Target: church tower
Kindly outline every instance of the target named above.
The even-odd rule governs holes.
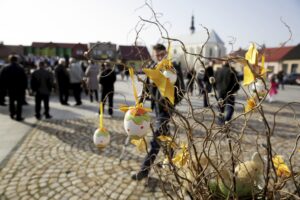
[[[191,34],[194,34],[195,30],[194,21],[194,17],[192,14],[191,24],[190,31],[191,29]]]

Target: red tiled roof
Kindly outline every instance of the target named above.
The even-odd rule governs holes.
[[[288,46],[286,47],[281,47],[269,48],[265,48],[263,51],[265,55],[265,61],[268,62],[274,62],[282,60],[285,55],[295,47],[296,46]]]
[[[147,48],[148,47],[142,46],[119,46],[119,51],[121,58],[121,59],[128,60],[146,60],[151,59],[151,57]]]

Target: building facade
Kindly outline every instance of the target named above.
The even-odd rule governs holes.
[[[112,61],[116,61],[117,55],[117,48],[116,44],[115,44],[108,42],[98,42],[96,43],[89,43],[88,46],[89,49],[92,49],[90,53],[90,57],[95,60],[106,60],[108,59]]]
[[[181,41],[184,45],[186,52],[186,54],[183,50],[183,45],[180,43],[172,43],[172,55],[175,61],[181,64],[183,70],[191,69],[193,68],[197,70],[200,67],[202,67],[200,61],[196,61],[200,58],[196,55],[202,55],[201,60],[206,63],[210,58],[220,58],[226,56],[226,49],[224,43],[215,31],[211,30],[208,37],[207,33],[195,32],[190,33],[192,34],[175,37],[177,39]]]

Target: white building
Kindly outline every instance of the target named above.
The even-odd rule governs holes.
[[[226,55],[226,49],[223,41],[214,30],[209,31],[209,37],[205,30],[201,32],[196,32],[193,24],[193,16],[192,18],[191,33],[186,35],[179,36],[173,38],[180,40],[184,45],[187,52],[189,53],[201,55],[206,58],[218,58],[222,57]],[[182,44],[178,42],[172,42],[172,54],[173,58],[176,62],[180,62],[183,70],[187,69],[195,68],[197,69],[201,64],[197,59],[197,55],[191,55],[184,53]],[[205,62],[207,60],[201,59]]]

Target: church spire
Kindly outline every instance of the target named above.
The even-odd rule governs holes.
[[[191,34],[193,34],[195,32],[194,19],[194,15],[192,15],[191,25],[190,30],[191,30]]]

